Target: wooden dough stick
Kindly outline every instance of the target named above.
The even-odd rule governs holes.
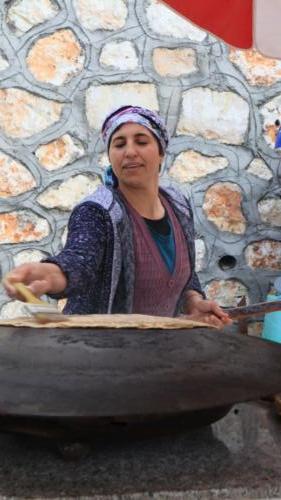
[[[26,300],[24,307],[27,312],[36,318],[39,323],[45,323],[65,321],[65,316],[53,305],[39,299],[21,282],[13,283],[13,285],[17,292]]]
[[[27,303],[36,304],[46,305],[47,304],[43,301],[37,298],[24,284],[20,282],[15,282],[17,283],[13,283],[13,285],[17,292],[24,298]]]

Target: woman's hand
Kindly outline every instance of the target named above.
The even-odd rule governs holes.
[[[4,278],[3,283],[5,289],[10,298],[19,300],[23,300],[23,297],[17,292],[13,286],[13,283],[20,282],[25,284],[35,296],[39,297],[46,293],[51,293],[53,294],[60,293],[67,287],[67,281],[66,277],[60,268],[60,267],[55,264],[49,263],[27,263],[19,266],[10,271]]]
[[[216,302],[211,300],[205,300],[200,294],[195,291],[189,291],[187,294],[187,301],[185,311],[185,315],[187,318],[192,320],[210,324],[218,328],[223,328],[224,326],[232,324],[232,320],[230,318]]]

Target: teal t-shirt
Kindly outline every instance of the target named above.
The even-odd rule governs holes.
[[[144,219],[156,244],[158,248],[162,258],[168,269],[171,274],[173,273],[175,265],[176,255],[175,242],[173,229],[166,211],[163,218],[158,220]]]

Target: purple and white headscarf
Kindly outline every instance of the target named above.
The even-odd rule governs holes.
[[[127,105],[119,108],[106,117],[102,126],[102,136],[108,152],[110,144],[110,141],[113,134],[118,127],[123,124],[132,122],[137,123],[147,128],[157,139],[161,146],[163,154],[165,153],[169,142],[169,133],[163,120],[158,113],[143,107]],[[113,171],[110,165],[105,172],[104,180],[106,185],[116,187],[118,186],[118,180]]]
[[[119,126],[126,123],[131,122],[139,124],[145,127],[152,132],[152,133],[158,140],[162,148],[163,154],[165,153],[169,142],[169,134],[163,119],[161,118],[159,114],[151,110],[138,106],[127,105],[117,109],[105,118],[102,128],[102,137],[108,151],[110,142],[112,135]]]
[[[156,138],[161,146],[163,154],[164,154],[169,143],[169,133],[163,119],[156,113],[149,109],[138,106],[122,106],[106,117],[103,123],[102,130],[102,138],[108,152],[110,143],[112,135],[116,129],[125,123],[138,123],[149,129]],[[112,169],[110,164],[105,171],[104,180],[106,186],[118,187],[118,180]]]

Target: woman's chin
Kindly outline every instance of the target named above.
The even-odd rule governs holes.
[[[141,190],[145,189],[146,186],[140,183],[136,182],[132,183],[131,182],[128,186],[127,184],[127,188],[134,190],[139,190],[137,189]]]
[[[134,189],[138,188],[143,189],[145,186],[146,188],[146,183],[144,183],[141,179],[133,178],[128,179],[128,178],[119,182],[128,188],[134,188]]]

